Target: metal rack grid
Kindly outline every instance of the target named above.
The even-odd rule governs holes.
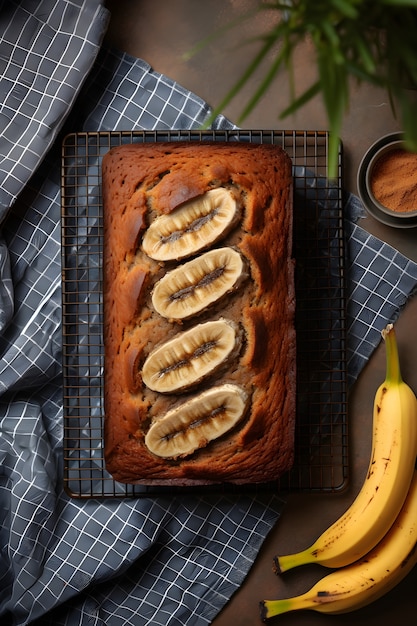
[[[64,429],[64,485],[70,496],[79,498],[147,496],[163,492],[165,488],[125,485],[115,482],[106,471],[103,456],[103,370],[104,352],[102,338],[102,260],[103,256],[102,235],[101,159],[109,149],[122,143],[164,141],[236,141],[277,144],[283,146],[293,160],[294,186],[294,254],[296,261],[297,409],[295,461],[293,469],[277,482],[253,489],[270,488],[293,491],[334,491],[344,489],[348,479],[347,384],[345,345],[345,253],[341,182],[341,153],[337,179],[329,182],[327,175],[328,133],[319,131],[230,131],[145,131],[73,133],[64,138],[62,149],[62,262]]]

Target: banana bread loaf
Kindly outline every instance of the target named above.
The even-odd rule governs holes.
[[[104,353],[105,465],[116,481],[134,484],[186,485],[220,483],[258,483],[275,480],[293,464],[296,378],[294,314],[295,310],[294,265],[292,257],[292,163],[286,152],[276,145],[233,142],[193,142],[133,143],[111,149],[103,158],[102,177],[104,217]]]

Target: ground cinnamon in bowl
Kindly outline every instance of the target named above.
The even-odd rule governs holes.
[[[417,211],[417,154],[409,152],[400,146],[395,148],[387,150],[377,158],[370,172],[370,190],[377,201],[384,207],[397,213],[409,215],[412,212]]]

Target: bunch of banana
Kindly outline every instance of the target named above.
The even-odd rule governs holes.
[[[391,528],[379,544],[360,560],[348,566],[334,571],[322,579],[304,594],[291,598],[261,602],[261,616],[263,620],[291,611],[307,609],[330,614],[346,613],[367,605],[384,595],[401,581],[417,563],[417,471],[415,474],[408,495],[399,515]]]
[[[358,495],[346,512],[320,536],[312,546],[298,553],[274,557],[275,572],[282,573],[299,565],[315,562],[330,568],[344,568],[327,576],[306,594],[297,598],[275,601],[265,601],[261,603],[262,618],[266,619],[280,613],[301,608],[310,608],[324,612],[347,612],[374,600],[398,583],[417,561],[417,479],[415,473],[417,450],[417,398],[411,389],[402,379],[394,326],[390,323],[382,332],[386,347],[386,376],[376,393],[374,405],[372,453],[366,478]]]

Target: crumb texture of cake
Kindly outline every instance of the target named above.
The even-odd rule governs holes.
[[[102,177],[104,227],[103,282],[105,364],[104,368],[104,451],[106,467],[116,481],[132,484],[165,485],[244,484],[274,481],[291,468],[294,457],[294,431],[296,407],[296,356],[294,262],[292,257],[293,187],[291,158],[277,145],[237,142],[176,142],[123,144],[110,150],[103,158]]]

